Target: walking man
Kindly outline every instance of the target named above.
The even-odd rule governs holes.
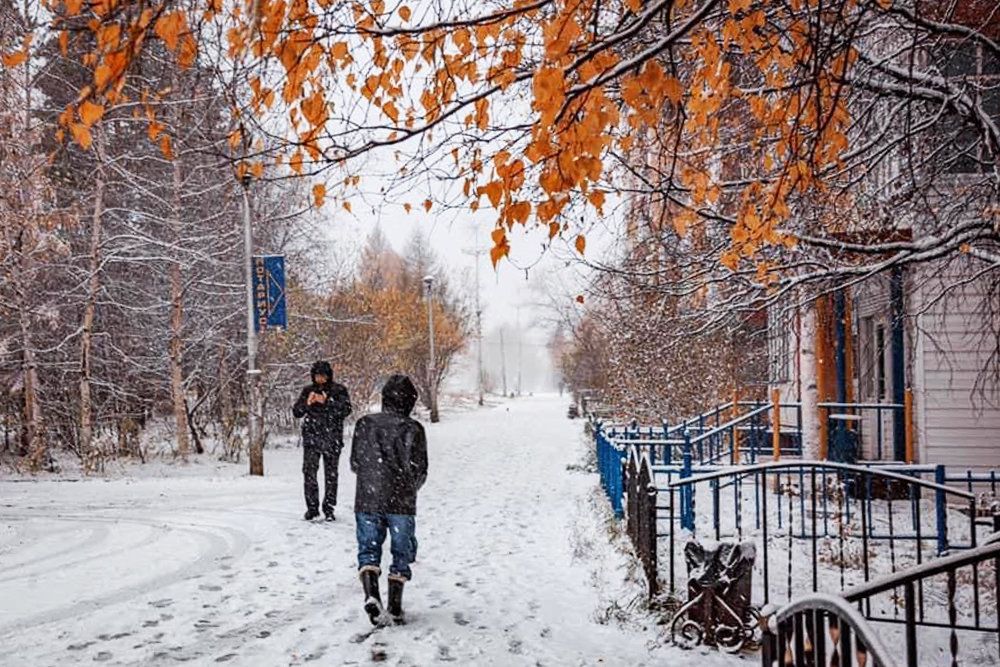
[[[357,475],[355,507],[359,573],[365,596],[364,607],[373,625],[404,622],[402,599],[404,584],[411,579],[410,564],[415,561],[417,547],[415,524],[417,493],[426,480],[428,467],[426,437],[422,425],[409,416],[417,400],[417,391],[410,379],[404,375],[392,375],[382,389],[382,412],[361,417],[355,427],[351,453],[351,468]],[[387,531],[390,535],[392,560],[388,578],[388,618],[385,617],[379,587],[383,546]]]
[[[304,492],[307,509],[304,519],[312,520],[319,516],[319,492],[317,474],[321,457],[324,465],[324,493],[322,509],[327,521],[335,520],[334,510],[336,503],[339,459],[343,446],[343,421],[352,411],[348,390],[343,385],[333,382],[331,365],[325,361],[316,361],[311,368],[312,383],[303,389],[293,407],[293,415],[297,418],[302,418]]]

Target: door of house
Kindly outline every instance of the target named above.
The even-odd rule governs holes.
[[[856,370],[860,402],[867,404],[888,404],[892,402],[892,367],[891,360],[890,323],[888,314],[875,314],[862,317],[859,322]],[[863,458],[870,460],[892,460],[892,454],[893,410],[862,409],[861,444]]]

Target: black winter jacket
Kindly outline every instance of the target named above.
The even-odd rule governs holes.
[[[302,425],[303,446],[307,448],[318,448],[339,451],[343,448],[343,421],[353,411],[347,389],[343,385],[330,381],[323,385],[311,384],[303,389],[293,407],[293,415],[297,418],[304,418]],[[327,400],[321,404],[307,405],[310,392],[323,393]],[[329,371],[325,375],[331,377]]]
[[[415,515],[417,492],[426,481],[428,468],[426,436],[421,424],[409,416],[416,402],[417,392],[409,378],[395,374],[388,381],[382,391],[382,412],[363,417],[355,425],[350,461],[352,470],[357,474],[355,512]]]

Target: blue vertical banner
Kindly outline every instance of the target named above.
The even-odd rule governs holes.
[[[253,272],[254,316],[256,331],[260,333],[269,329],[276,329],[280,331],[287,329],[287,312],[285,294],[285,284],[284,257],[280,255],[253,256]]]

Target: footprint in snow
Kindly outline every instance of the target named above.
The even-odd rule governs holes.
[[[376,644],[371,647],[370,653],[372,662],[385,662],[388,658],[388,654],[385,645],[381,644]]]
[[[74,651],[84,650],[95,643],[94,641],[88,641],[75,644],[71,644],[67,646],[67,650]]]
[[[461,626],[465,626],[469,625],[470,621],[464,617],[464,615],[460,612],[454,612],[454,621],[457,625]]]

